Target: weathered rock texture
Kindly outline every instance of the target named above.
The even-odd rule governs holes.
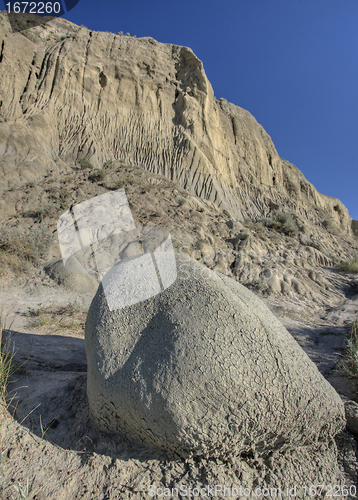
[[[266,453],[330,441],[345,425],[343,404],[337,393],[319,373],[317,369],[283,326],[254,294],[241,285],[223,275],[213,272],[191,259],[176,254],[178,277],[175,283],[161,294],[137,304],[110,312],[101,285],[91,305],[86,322],[86,350],[88,362],[88,396],[92,415],[100,428],[114,432],[123,432],[135,439],[139,438],[184,456],[220,457],[224,458],[245,452]]]
[[[250,113],[222,99],[216,100],[202,63],[189,48],[159,43],[150,38],[139,39],[107,33],[93,32],[60,19],[23,33],[11,33],[4,15],[0,27],[0,135],[1,173],[0,190],[19,187],[50,171],[55,175],[84,158],[90,159],[94,166],[101,167],[107,159],[121,159],[172,179],[191,193],[214,202],[237,218],[268,216],[273,206],[290,209],[312,220],[327,219],[351,235],[352,220],[340,200],[319,194],[297,168],[280,158],[269,136]],[[14,213],[11,193],[5,196],[0,210],[7,215]]]

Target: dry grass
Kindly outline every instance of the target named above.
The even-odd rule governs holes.
[[[36,225],[28,232],[24,232],[15,227],[0,227],[0,274],[4,274],[9,270],[18,275],[25,271],[29,265],[38,263],[45,253],[52,241],[53,235],[46,225],[42,223]]]
[[[351,273],[358,273],[358,254],[356,254],[355,257],[343,262],[338,266],[337,270],[339,271]]]
[[[10,376],[14,373],[15,369],[13,364],[14,352],[10,347],[11,334],[9,333],[11,328],[11,324],[7,326],[9,313],[5,313],[2,306],[0,313],[0,406],[6,406],[7,388]]]
[[[351,330],[350,336],[347,340],[346,355],[346,359],[344,363],[340,367],[345,374],[350,378],[354,378],[358,377],[358,319],[353,322]]]
[[[67,331],[71,331],[71,333],[84,334],[84,328],[87,312],[84,308],[83,305],[76,302],[66,306],[56,307],[52,306],[44,307],[39,303],[37,308],[29,308],[28,316],[33,319],[31,322],[31,326],[35,328],[40,328],[45,326],[54,332],[60,330]]]

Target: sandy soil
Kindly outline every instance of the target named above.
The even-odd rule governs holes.
[[[185,461],[177,457],[170,457],[130,442],[123,436],[108,436],[98,431],[92,424],[89,416],[86,393],[86,360],[84,344],[84,319],[93,294],[70,292],[59,287],[42,272],[34,271],[32,275],[2,287],[1,300],[6,310],[11,310],[7,321],[12,321],[11,329],[17,367],[9,388],[11,400],[7,409],[3,411],[1,429],[2,451],[2,498],[68,499],[87,498],[101,499],[150,498],[151,488],[174,488],[180,485],[194,488],[199,485],[257,485],[268,473],[267,466],[252,456],[244,460],[233,460],[232,463]],[[266,297],[265,301],[315,363],[320,371],[341,394],[353,399],[357,396],[357,382],[346,378],[336,368],[344,353],[347,328],[353,316],[358,314],[358,294],[351,292],[336,306],[328,308],[319,307],[315,304],[276,296]],[[353,485],[357,478],[357,465],[356,444],[354,436],[346,432],[340,435],[337,441],[340,451],[340,466],[348,484]],[[226,498],[218,491],[217,498]],[[353,285],[358,280],[351,276]]]

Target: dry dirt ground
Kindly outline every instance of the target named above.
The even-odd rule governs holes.
[[[170,231],[176,251],[184,251],[219,272],[234,270],[233,262],[239,253],[244,257],[236,273],[241,282],[257,292],[316,364],[319,370],[340,393],[354,400],[357,396],[357,382],[346,378],[336,368],[343,358],[348,328],[358,313],[358,276],[337,273],[335,264],[353,255],[358,250],[358,243],[335,231],[327,231],[318,223],[297,220],[297,232],[293,237],[251,221],[233,222],[231,215],[177,187],[173,182],[135,167],[126,166],[119,162],[105,168],[105,180],[90,180],[91,169],[75,170],[75,175],[64,177],[62,184],[48,177],[36,186],[12,191],[17,200],[18,215],[8,221],[5,230],[14,238],[0,255],[0,268],[11,264],[22,271],[16,258],[18,231],[23,231],[27,238],[43,225],[53,233],[54,242],[43,256],[43,262],[12,279],[5,271],[2,283],[0,303],[8,312],[17,369],[9,386],[9,406],[1,415],[2,499],[32,498],[44,500],[152,498],[148,489],[152,484],[156,488],[205,485],[240,485],[250,487],[267,482],[285,484],[285,473],[293,475],[292,466],[308,459],[299,455],[275,468],[253,457],[226,462],[184,461],[177,457],[160,456],[157,451],[135,446],[122,436],[109,436],[97,431],[89,417],[86,393],[86,359],[84,345],[84,324],[87,310],[95,291],[73,291],[61,286],[44,271],[44,264],[60,258],[55,231],[57,218],[68,206],[107,192],[109,188],[125,188],[132,213],[137,224],[166,227]],[[348,485],[357,481],[356,437],[346,432],[338,437],[340,467]],[[41,211],[32,208],[44,205],[47,194],[54,207]],[[226,498],[218,492],[217,498]]]
[[[17,370],[9,386],[10,401],[7,410],[3,409],[1,426],[2,468],[2,498],[69,499],[85,498],[92,499],[149,498],[149,486],[173,488],[180,484],[189,487],[208,484],[233,485],[239,483],[243,485],[260,484],[268,469],[251,457],[245,461],[229,463],[184,461],[177,457],[160,456],[157,451],[134,446],[122,436],[113,437],[101,433],[94,428],[89,417],[86,394],[86,360],[84,344],[84,321],[93,293],[71,292],[59,286],[42,271],[34,270],[28,275],[2,287],[1,302],[9,313],[7,320],[12,334]],[[357,398],[357,382],[342,375],[337,369],[337,364],[343,359],[348,325],[358,312],[357,278],[353,275],[342,278],[342,285],[348,290],[345,298],[332,307],[320,307],[313,302],[291,299],[277,295],[264,298],[265,302],[280,319],[324,375],[341,394],[353,399]],[[348,484],[354,484],[357,479],[357,451],[355,437],[344,431],[337,440],[340,451],[340,465]]]

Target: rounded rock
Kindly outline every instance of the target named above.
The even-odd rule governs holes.
[[[157,295],[141,302],[115,311],[109,311],[102,284],[93,300],[87,317],[85,339],[88,364],[88,397],[92,416],[97,425],[105,431],[124,433],[130,438],[144,441],[186,457],[195,456],[225,458],[245,452],[263,453],[277,449],[284,449],[329,440],[345,426],[343,403],[338,395],[279,321],[254,294],[232,279],[212,271],[186,256],[176,254],[177,279],[171,286]]]

